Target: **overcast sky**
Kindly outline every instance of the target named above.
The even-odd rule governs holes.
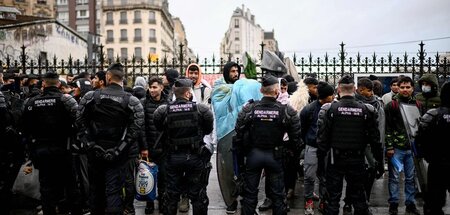
[[[169,9],[172,15],[180,18],[184,25],[190,47],[203,58],[212,56],[213,52],[217,57],[220,51],[220,43],[228,27],[233,11],[244,4],[255,16],[256,22],[266,31],[275,30],[275,37],[278,41],[280,50],[290,55],[294,52],[303,56],[310,52],[317,55],[326,52],[333,54],[337,52],[342,41],[346,44],[347,52],[352,55],[358,51],[364,54],[375,52],[379,53],[392,51],[394,53],[415,52],[419,49],[418,42],[406,43],[394,45],[379,45],[403,42],[426,40],[438,38],[447,38],[442,40],[424,41],[426,51],[434,55],[436,51],[443,52],[450,52],[450,0],[309,0],[188,0],[169,0]]]

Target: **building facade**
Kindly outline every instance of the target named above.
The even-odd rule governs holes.
[[[235,9],[231,18],[229,26],[222,40],[220,50],[222,58],[226,59],[230,57],[233,58],[242,58],[243,54],[247,51],[252,57],[256,58],[260,53],[261,48],[260,44],[263,42],[264,36],[264,31],[260,25],[256,23],[255,19],[255,15],[251,14],[250,10],[242,5],[241,9],[239,7]]]
[[[26,54],[32,61],[33,59],[36,63],[39,58],[42,61],[48,60],[52,62],[53,58],[68,60],[70,56],[74,59],[83,59],[87,54],[87,43],[85,39],[75,31],[60,23],[54,19],[30,16],[15,15],[17,16],[13,19],[0,19],[0,59],[4,62],[8,57],[12,60],[18,60],[20,63],[20,57],[22,53],[22,48],[24,45]]]
[[[102,13],[100,20],[100,27],[101,43],[104,44],[104,50],[108,59],[116,59],[117,56],[122,60],[126,59],[130,60],[133,56],[137,59],[149,59],[153,61],[166,57],[170,59],[175,56],[174,27],[171,15],[168,9],[168,4],[167,0],[103,0],[101,5]]]
[[[44,17],[55,18],[56,13],[55,12],[55,0],[0,0],[0,5],[5,6],[11,6],[17,8],[21,13],[21,15],[35,16],[40,17]]]
[[[271,31],[268,31],[264,32],[264,45],[265,43],[264,49],[267,50],[274,52],[278,52],[279,51],[277,39],[276,41],[275,36],[274,30]]]
[[[180,52],[183,52],[183,58],[186,59],[195,59],[196,57],[192,50],[192,49],[189,48],[185,30],[184,26],[182,22],[179,17],[173,17],[172,20],[174,24],[174,37],[175,53],[178,58],[180,56]],[[180,44],[182,44],[182,47],[180,47]]]
[[[100,29],[100,21],[99,16],[101,13],[100,9],[101,1],[93,0],[90,1],[86,0],[56,0],[56,19],[62,23],[70,27],[75,30],[82,35],[87,39],[90,34],[95,36]]]

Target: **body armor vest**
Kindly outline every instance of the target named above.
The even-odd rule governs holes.
[[[128,105],[131,94],[126,93],[122,96],[118,95],[103,94],[101,89],[94,92],[94,100],[95,102],[93,108],[92,121],[90,125],[90,130],[97,144],[106,150],[118,146],[125,135],[126,129],[128,122],[128,118],[129,114],[128,109]]]
[[[167,106],[167,131],[169,144],[172,148],[176,150],[180,147],[182,148],[186,147],[186,148],[190,147],[193,149],[198,149],[203,140],[200,128],[199,127],[199,114],[195,103],[179,103],[177,104],[173,103]]]
[[[348,104],[333,102],[331,105],[329,113],[332,119],[332,123],[331,140],[332,140],[331,147],[338,149],[345,150],[363,150],[366,146],[367,133],[367,129],[361,129],[366,127],[367,111],[367,107],[363,103],[359,102]]]
[[[62,94],[60,93],[48,93],[50,94],[39,95],[35,97],[30,100],[30,106],[27,107],[28,111],[32,111],[31,115],[32,119],[30,122],[34,125],[28,125],[33,128],[31,132],[32,138],[39,142],[51,142],[60,141],[68,138],[70,134],[72,127],[72,121],[70,118],[70,114],[61,100]]]
[[[268,149],[272,149],[277,146],[281,145],[283,137],[284,132],[282,120],[285,113],[285,109],[282,105],[278,103],[268,104],[261,104],[260,102],[256,102],[252,111],[252,123],[250,133],[252,145],[257,148]]]

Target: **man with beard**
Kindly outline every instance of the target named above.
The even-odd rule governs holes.
[[[230,61],[224,65],[223,71],[223,75],[224,81],[228,84],[233,84],[238,80],[241,73],[241,68],[237,63]]]
[[[106,73],[104,71],[100,71],[96,73],[94,77],[91,81],[92,82],[92,86],[94,90],[99,89],[103,89],[106,85]]]
[[[163,154],[162,142],[157,143],[158,139],[162,133],[157,130],[153,121],[155,110],[160,106],[168,103],[167,95],[163,93],[164,86],[161,78],[155,76],[151,76],[148,82],[149,86],[145,97],[141,99],[144,110],[144,114],[145,122],[143,130],[146,137],[140,142],[140,151],[142,159],[148,158],[158,165],[158,196],[159,212],[165,214],[166,214],[164,198],[165,186],[166,186],[165,165],[166,154]],[[147,202],[145,213],[150,215],[154,210],[154,202]]]

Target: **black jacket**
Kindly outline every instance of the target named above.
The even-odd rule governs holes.
[[[157,130],[154,124],[154,113],[159,106],[163,105],[168,103],[167,96],[168,95],[162,94],[161,93],[161,97],[159,101],[155,101],[150,95],[148,92],[147,94],[144,98],[140,99],[144,109],[145,123],[144,121],[145,125],[143,128],[144,133],[143,136],[144,138],[139,142],[140,144],[140,149],[143,150],[149,149],[153,147],[156,142],[157,138],[160,136],[161,132]]]
[[[127,130],[124,140],[134,148],[133,144],[136,144],[136,140],[144,122],[144,115],[143,108],[140,102],[136,97],[129,95],[128,104],[125,104],[125,110],[123,110],[126,116],[111,116],[108,109],[94,108],[96,102],[94,96],[97,91],[100,93],[101,100],[104,99],[109,102],[116,102],[118,107],[122,105],[122,101],[118,101],[117,98],[123,98],[127,94],[122,87],[116,84],[111,84],[104,88],[104,89],[89,92],[80,100],[79,109],[77,113],[77,124],[80,129],[78,135],[81,139],[85,139],[91,141],[96,141],[92,134],[88,130],[95,118],[101,116],[105,117],[97,120],[101,121],[108,120],[110,121],[116,118],[121,118],[126,117],[127,120],[120,126],[126,128]],[[106,119],[107,116],[110,119]]]

